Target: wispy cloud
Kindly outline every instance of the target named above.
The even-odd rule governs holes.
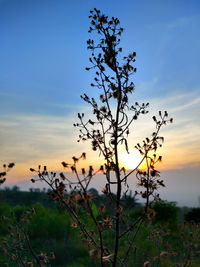
[[[163,152],[165,158],[163,167],[168,168],[181,168],[188,164],[196,165],[200,164],[200,125],[199,121],[200,109],[200,98],[197,92],[191,91],[193,92],[183,93],[177,91],[177,92],[162,98],[158,97],[150,100],[150,112],[148,116],[144,117],[138,122],[138,126],[132,128],[133,134],[135,131],[136,139],[144,138],[149,135],[149,131],[151,128],[153,132],[153,124],[151,118],[152,116],[157,114],[160,109],[162,111],[167,110],[170,117],[173,117],[174,123],[163,128],[161,133],[165,138],[166,141],[164,145]]]
[[[69,151],[72,146],[72,141],[73,135],[71,134],[73,126],[73,117],[45,116],[27,116],[22,114],[14,117],[10,115],[1,117],[1,120],[0,124],[1,128],[0,130],[1,138],[4,142],[1,145],[1,152],[3,150],[4,160],[12,159],[13,160],[21,161],[37,157],[48,157],[46,158],[52,157],[51,154],[57,155],[59,152],[67,147]]]
[[[59,168],[60,161],[69,159],[74,155],[79,154],[84,151],[90,151],[90,145],[88,142],[81,144],[76,143],[78,135],[77,130],[73,128],[73,123],[77,121],[76,113],[71,113],[66,116],[53,116],[45,115],[41,116],[37,115],[33,116],[23,114],[14,116],[10,115],[2,115],[0,118],[0,137],[2,141],[0,146],[2,162],[8,162],[12,161],[16,163],[16,168],[15,172],[18,176],[23,174],[23,169],[27,169],[39,163],[46,164],[53,169]],[[133,149],[136,143],[141,141],[148,136],[154,131],[154,124],[151,118],[160,111],[167,110],[170,116],[174,118],[174,123],[163,128],[161,132],[166,141],[161,152],[164,156],[164,162],[161,167],[167,169],[173,169],[182,168],[186,166],[195,166],[199,164],[200,138],[199,110],[200,99],[197,93],[192,92],[186,93],[176,93],[160,98],[149,99],[145,102],[150,102],[149,114],[142,116],[131,128],[130,149]],[[90,152],[88,162],[93,164],[97,164],[101,161],[96,153]],[[82,106],[81,111],[87,114],[91,114],[87,106]]]

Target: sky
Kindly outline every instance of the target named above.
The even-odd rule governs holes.
[[[80,94],[86,93],[91,96],[97,97],[99,92],[90,87],[92,73],[86,72],[85,67],[89,66],[89,52],[86,47],[86,40],[93,37],[87,32],[90,22],[88,18],[89,11],[95,7],[110,17],[118,17],[124,30],[121,43],[124,56],[135,50],[137,54],[135,66],[137,71],[133,78],[136,88],[135,93],[129,98],[130,102],[150,102],[149,114],[139,120],[132,128],[132,136],[130,140],[130,147],[134,148],[135,144],[151,134],[154,130],[154,124],[150,118],[161,110],[167,110],[170,116],[174,118],[174,123],[165,127],[161,133],[165,138],[165,142],[161,152],[163,156],[163,162],[159,167],[164,173],[168,173],[165,178],[170,180],[168,190],[168,199],[177,201],[183,204],[198,205],[200,182],[199,172],[200,168],[200,80],[199,69],[200,55],[199,51],[200,43],[200,2],[196,0],[170,0],[166,1],[156,0],[112,0],[108,1],[82,0],[28,0],[0,0],[0,134],[0,164],[13,162],[17,165],[8,175],[7,184],[15,184],[20,181],[30,180],[31,176],[29,168],[42,164],[47,165],[50,170],[61,170],[60,161],[68,161],[71,157],[84,151],[88,152],[87,164],[99,164],[102,160],[89,149],[91,144],[77,144],[78,131],[71,125],[78,121],[77,112],[85,112],[90,115],[91,110],[80,98]],[[174,195],[169,194],[176,191]]]

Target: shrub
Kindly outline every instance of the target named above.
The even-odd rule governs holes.
[[[168,224],[170,225],[168,226],[177,226],[178,220],[178,209],[175,203],[173,202],[162,201],[158,201],[154,203],[152,207],[155,212],[155,216],[154,221],[155,223]]]
[[[200,208],[193,208],[192,210],[188,212],[185,216],[185,221],[190,222],[200,223]]]

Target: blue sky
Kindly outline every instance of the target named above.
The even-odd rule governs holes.
[[[68,103],[73,104],[82,103],[78,96],[85,90],[89,91],[90,77],[83,69],[88,63],[88,54],[85,43],[89,36],[87,30],[89,25],[88,14],[89,10],[96,6],[108,15],[120,17],[121,25],[126,29],[121,42],[125,53],[137,51],[137,59],[136,66],[138,70],[134,80],[137,87],[146,82],[154,83],[152,88],[140,88],[137,93],[143,97],[164,96],[171,92],[197,90],[200,80],[198,69],[200,58],[199,48],[200,44],[199,30],[200,26],[200,1],[161,1],[157,0],[145,1],[124,1],[122,6],[122,1],[71,1],[37,1],[9,0],[0,2],[1,46],[0,52],[1,64],[1,82],[0,86],[3,112],[17,112],[52,114],[60,114],[70,111],[70,105],[68,110],[62,110],[57,106]]]
[[[77,121],[76,114],[80,111],[88,110],[79,97],[85,92],[95,97],[99,93],[89,86],[91,82],[92,74],[85,71],[85,67],[89,65],[88,58],[89,54],[86,48],[86,39],[93,37],[88,34],[89,20],[89,11],[95,7],[109,16],[118,17],[125,31],[122,37],[122,44],[124,55],[133,51],[137,53],[136,62],[137,72],[133,78],[136,88],[135,94],[131,97],[130,101],[144,101],[150,102],[150,117],[141,121],[136,134],[137,139],[151,133],[151,124],[148,119],[158,110],[168,110],[175,121],[174,125],[167,128],[163,132],[167,140],[164,152],[166,159],[164,169],[179,169],[199,167],[200,135],[199,117],[200,113],[200,80],[199,69],[200,55],[199,51],[200,43],[200,1],[170,0],[166,1],[156,0],[98,1],[86,0],[82,1],[44,0],[0,0],[0,97],[1,101],[0,110],[0,139],[1,162],[16,162],[15,176],[20,180],[27,176],[29,167],[42,162],[56,168],[55,161],[59,162],[73,153],[88,147],[83,145],[76,145],[77,132],[71,125]],[[145,131],[150,127],[150,132]]]

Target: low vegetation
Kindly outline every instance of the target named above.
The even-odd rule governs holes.
[[[0,266],[18,266],[23,266],[18,263],[16,257],[17,253],[20,253],[20,257],[27,260],[27,267],[29,262],[34,262],[33,257],[27,248],[27,244],[22,242],[19,238],[18,243],[24,247],[20,247],[20,251],[14,251],[14,246],[13,241],[16,240],[15,247],[16,249],[17,239],[16,225],[24,229],[29,237],[30,245],[39,259],[41,255],[48,257],[48,266],[69,267],[99,266],[96,262],[95,257],[90,258],[86,245],[76,236],[80,234],[78,229],[68,214],[64,212],[62,206],[58,205],[50,205],[51,201],[47,197],[46,193],[39,190],[32,190],[29,192],[21,192],[15,188],[12,189],[0,190],[0,206],[1,226],[0,230],[1,244],[1,249]],[[156,213],[153,219],[149,221],[141,227],[134,244],[132,258],[128,261],[126,266],[161,266],[165,267],[174,266],[198,266],[200,263],[200,238],[199,240],[200,233],[199,224],[192,222],[186,222],[183,217],[187,218],[191,214],[192,208],[185,216],[184,209],[179,208],[173,203],[163,201],[154,203],[154,209]],[[145,207],[137,202],[134,195],[130,195],[124,201],[124,206],[126,206],[126,216],[130,222],[136,222]],[[94,210],[100,203],[104,203],[105,195],[100,195],[94,188],[90,191],[95,195]],[[83,219],[87,227],[90,227],[91,222],[91,218],[88,217]],[[104,207],[106,212],[110,213],[109,208],[109,202]],[[108,244],[112,239],[109,235],[105,238]],[[122,245],[125,251],[127,245],[125,241]],[[136,204],[130,209],[129,207],[131,202]],[[30,203],[30,196],[33,201]],[[100,218],[100,211],[97,211]],[[84,213],[79,216],[84,217]],[[33,266],[38,266],[35,262]]]

